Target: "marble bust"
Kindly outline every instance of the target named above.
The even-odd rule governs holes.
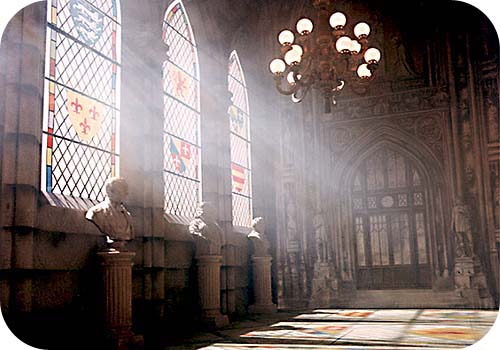
[[[123,204],[128,194],[128,186],[125,180],[120,177],[112,177],[105,182],[105,191],[106,197],[104,201],[89,209],[86,214],[86,219],[94,223],[101,232],[106,236],[108,247],[112,250],[118,250],[124,247],[125,242],[133,239],[134,235],[133,228],[131,224],[131,215],[126,209]]]
[[[195,240],[196,248],[196,255],[200,256],[203,255],[221,255],[222,237],[222,230],[216,221],[215,214],[215,210],[211,204],[207,202],[201,202],[198,206],[195,213],[195,217],[191,222],[189,226],[189,232]]]
[[[270,256],[269,247],[270,249],[270,244],[265,233],[265,223],[263,217],[257,217],[252,220],[252,230],[247,236],[253,244],[254,250],[253,256],[258,257],[265,257]]]

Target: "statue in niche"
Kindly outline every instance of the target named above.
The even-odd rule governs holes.
[[[494,199],[494,214],[495,226],[497,229],[500,228],[500,178],[497,176],[495,180]]]
[[[254,251],[253,252],[253,256],[260,257],[266,257],[270,256],[269,247],[270,249],[270,244],[265,233],[265,223],[263,217],[257,217],[252,220],[252,230],[247,236],[253,244]]]
[[[456,202],[452,210],[452,221],[451,230],[454,235],[455,240],[456,257],[473,257],[473,240],[472,233],[471,220],[470,213],[466,205],[459,198]]]
[[[411,60],[407,51],[407,50],[399,36],[395,35],[391,39],[395,56],[394,63],[394,71],[397,77],[416,77],[420,75],[414,70],[411,64]]]
[[[128,195],[128,186],[124,178],[118,177],[112,177],[105,182],[105,191],[106,197],[104,201],[89,209],[86,214],[86,219],[94,223],[97,227],[106,237],[107,244],[110,251],[118,251],[122,249],[126,242],[132,240],[134,236],[133,228],[131,222],[131,215],[126,209],[123,203]]]
[[[494,103],[491,99],[488,99],[487,104],[488,131],[488,141],[490,142],[494,142],[500,139],[499,131],[499,117],[497,108]]]
[[[446,90],[443,86],[439,86],[436,92],[431,98],[431,102],[434,107],[437,107],[446,105],[449,101],[449,96]]]
[[[324,215],[321,213],[319,213],[314,216],[313,220],[313,224],[315,232],[316,252],[317,262],[328,262],[329,258],[329,247],[326,226],[324,220]]]
[[[196,255],[200,256],[203,255],[221,255],[222,237],[222,230],[216,221],[215,210],[211,204],[207,202],[201,202],[198,206],[195,213],[195,217],[191,222],[189,226],[189,232],[195,240],[196,248]]]

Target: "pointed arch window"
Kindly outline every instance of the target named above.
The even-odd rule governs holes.
[[[232,187],[232,203],[233,225],[250,227],[252,218],[252,182],[250,128],[250,122],[247,87],[245,81],[243,71],[236,50],[230,54],[229,64],[228,83],[229,91],[232,95],[232,103],[229,109],[231,157]]]
[[[172,3],[166,11],[163,24],[163,41],[166,46],[166,59],[163,65],[163,86],[164,108],[163,112],[164,160],[163,170],[164,184],[164,208],[166,213],[171,214],[190,217],[194,215],[201,193],[200,156],[201,152],[200,131],[199,67],[197,49],[192,30],[186,11],[181,0]]]
[[[47,5],[47,20],[44,103],[44,112],[42,133],[41,189],[46,192],[101,201],[104,197],[104,183],[108,177],[118,175],[119,165],[120,73],[120,52],[121,26],[119,0],[48,0]]]

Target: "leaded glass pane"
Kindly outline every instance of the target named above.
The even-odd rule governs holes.
[[[231,163],[233,201],[233,224],[239,226],[250,226],[252,218],[252,197],[251,174],[251,162],[250,153],[251,145],[250,141],[248,99],[247,90],[243,73],[237,54],[234,50],[230,56],[228,70],[228,87],[232,97],[232,103],[228,111],[230,131]]]
[[[406,166],[404,158],[400,155],[388,149],[387,154],[387,160],[388,182],[388,187],[393,188],[406,187]]]
[[[356,217],[355,220],[356,243],[357,245],[357,255],[358,265],[361,266],[366,266],[365,249],[364,237],[364,233],[363,218],[361,217]]]
[[[383,159],[383,152],[377,152],[374,156],[366,161],[367,181],[367,190],[376,190],[384,188],[384,182]]]
[[[391,229],[392,245],[394,261],[394,264],[411,264],[410,241],[410,234],[409,227],[408,216],[405,212],[404,214],[396,214],[391,216]]]
[[[241,226],[248,227],[251,225],[252,211],[251,203],[251,198],[242,196],[234,193],[233,192],[232,199],[233,221],[233,225],[237,226]]]
[[[370,239],[372,250],[372,266],[381,265],[388,265],[389,263],[388,237],[387,232],[387,224],[385,215],[374,215],[369,217],[369,229]]]
[[[249,162],[249,143],[244,139],[232,133],[231,133],[230,137],[231,153],[231,158],[233,162],[241,165],[248,168]]]
[[[167,48],[167,59],[164,63],[162,73],[163,80],[164,102],[163,118],[164,122],[164,208],[166,213],[188,217],[192,217],[199,202],[201,191],[200,157],[201,151],[200,135],[199,90],[199,79],[197,50],[187,15],[181,1],[176,1],[166,10],[163,26],[163,40]]]
[[[49,192],[96,200],[104,199],[103,187],[107,177],[118,175],[119,153],[119,123],[120,35],[121,30],[118,5],[115,0],[53,0],[47,4],[47,31],[44,110],[42,149],[42,189]]]
[[[427,263],[427,255],[425,225],[424,214],[420,212],[415,214],[415,223],[417,236],[418,254],[418,261],[421,265]]]

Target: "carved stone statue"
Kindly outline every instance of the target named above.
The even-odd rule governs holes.
[[[254,249],[253,256],[262,257],[270,256],[269,247],[270,249],[270,244],[265,233],[265,223],[263,217],[257,217],[252,220],[252,230],[247,236],[251,241],[253,245]]]
[[[403,43],[403,41],[398,35],[394,35],[391,39],[394,51],[395,59],[394,63],[395,63],[393,68],[397,77],[417,77],[419,74],[416,72],[411,63],[412,63],[410,56],[406,48]]]
[[[328,262],[329,258],[329,251],[328,246],[329,248],[326,226],[324,220],[323,213],[319,213],[314,216],[313,221],[314,228],[315,232],[316,252],[318,262]]]
[[[118,250],[124,246],[125,242],[133,239],[134,235],[133,228],[131,224],[131,216],[124,206],[123,203],[128,195],[128,186],[124,178],[118,177],[112,177],[107,180],[105,184],[105,191],[106,197],[104,201],[89,209],[86,214],[86,219],[94,223],[103,234],[106,235],[108,245],[111,250]]]
[[[196,210],[195,217],[191,222],[189,226],[189,231],[195,240],[196,246],[196,253],[198,256],[207,255],[221,255],[222,237],[222,230],[216,221],[215,216],[215,210],[211,204],[207,202],[201,202]]]
[[[453,208],[452,213],[452,220],[451,231],[454,233],[456,242],[456,253],[457,257],[473,257],[473,240],[472,233],[471,220],[469,211],[467,207],[461,200],[457,200]]]

